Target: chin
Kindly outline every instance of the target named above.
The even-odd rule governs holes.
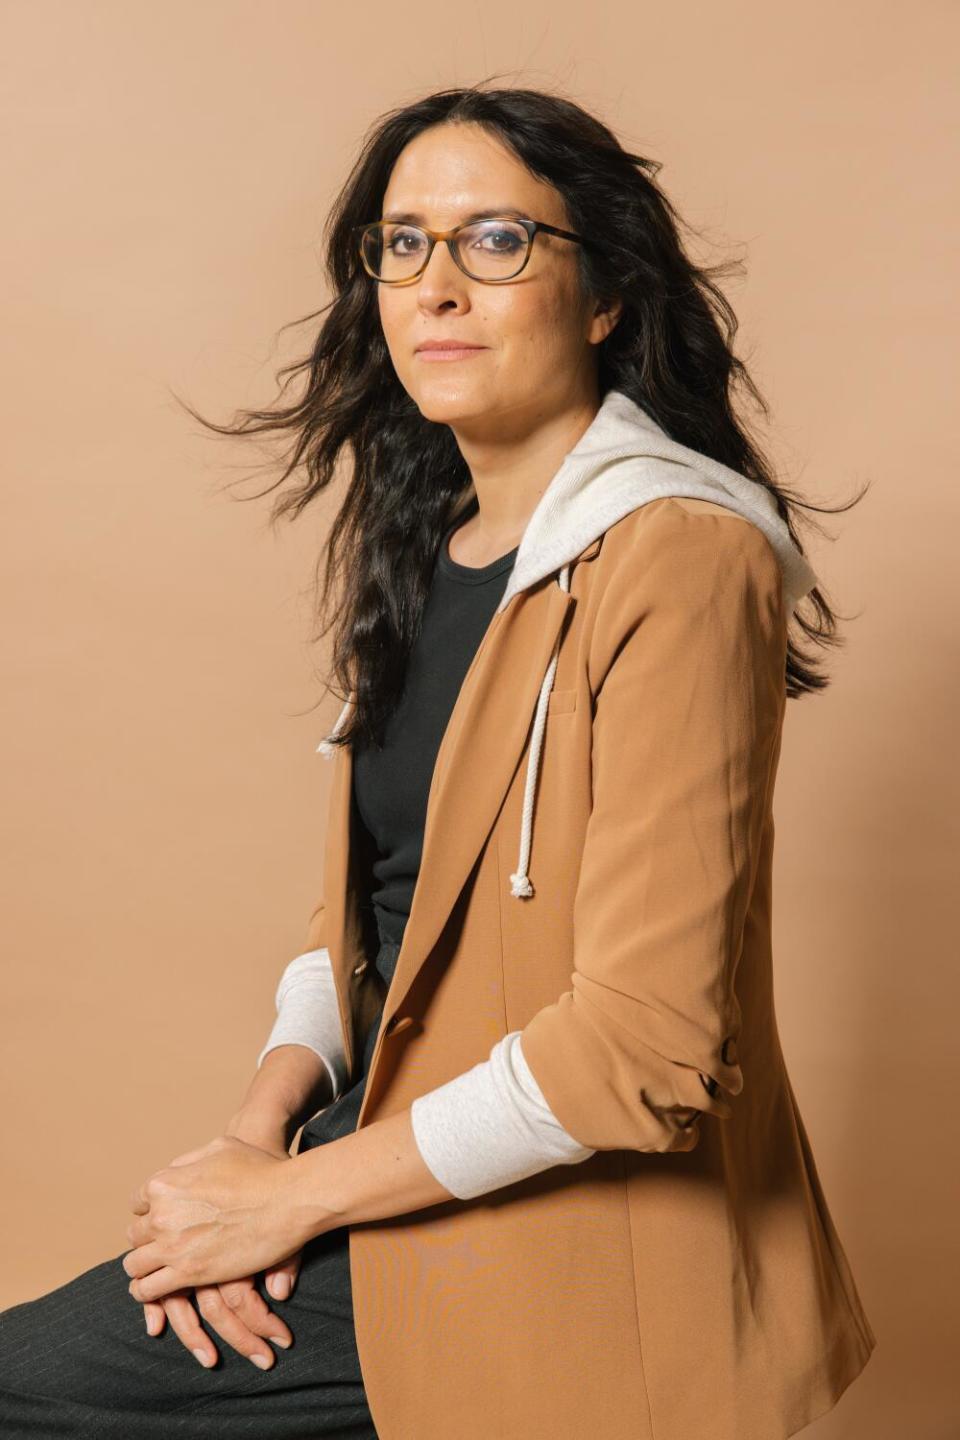
[[[451,379],[445,383],[427,384],[420,382],[412,394],[424,418],[437,423],[452,424],[482,417],[490,413],[492,406],[491,397],[480,387],[455,382]]]

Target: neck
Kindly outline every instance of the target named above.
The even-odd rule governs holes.
[[[474,438],[453,426],[459,446],[470,470],[476,495],[477,511],[456,532],[450,543],[451,557],[465,564],[482,565],[518,545],[527,523],[567,454],[590,426],[599,408],[599,399],[590,398],[570,408],[535,419],[520,436],[512,437],[498,419],[496,439]]]

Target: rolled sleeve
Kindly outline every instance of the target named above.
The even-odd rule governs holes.
[[[551,1112],[523,1054],[519,1032],[510,1032],[493,1046],[489,1058],[412,1102],[411,1123],[420,1153],[431,1172],[456,1198],[469,1199],[516,1182],[559,1164],[577,1164],[596,1153],[567,1134]]]
[[[278,985],[275,998],[277,1016],[266,1044],[258,1056],[258,1068],[270,1050],[285,1044],[300,1044],[310,1049],[322,1059],[330,1075],[334,1100],[344,1092],[348,1080],[337,999],[329,951],[324,947],[297,956],[287,966]]]
[[[554,1115],[570,1135],[593,1149],[692,1150],[698,1142],[701,1114],[727,1119],[744,1082],[736,1048],[742,1017],[734,985],[779,746],[785,699],[786,627],[780,563],[762,531],[744,519],[690,512],[671,504],[649,526],[640,526],[598,605],[594,642],[593,797],[574,902],[574,966],[570,989],[533,1016],[521,1033],[524,1054]]]

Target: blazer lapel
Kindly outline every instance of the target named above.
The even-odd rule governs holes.
[[[371,1007],[379,1007],[379,996],[360,982],[368,960],[362,923],[363,883],[359,855],[359,837],[354,826],[354,808],[352,803],[353,761],[352,746],[338,746],[334,754],[334,770],[329,800],[324,863],[324,884],[326,935],[339,1005],[347,1071],[352,1076],[357,1047],[376,1013]]]
[[[539,692],[556,640],[573,598],[554,583],[534,594],[520,595],[492,620],[464,680],[439,749],[428,798],[421,865],[385,1015],[387,1022],[402,1004],[418,972],[441,933],[493,825],[529,735]]]

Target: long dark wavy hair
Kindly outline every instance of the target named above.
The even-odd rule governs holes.
[[[270,521],[297,516],[332,483],[341,451],[350,454],[353,471],[316,567],[315,584],[323,577],[314,642],[336,624],[327,690],[356,694],[356,705],[336,742],[383,743],[384,727],[401,694],[409,653],[419,631],[436,553],[473,479],[449,426],[425,419],[396,376],[380,325],[375,281],[363,270],[351,228],[377,219],[393,166],[406,145],[429,127],[452,123],[480,125],[563,197],[571,230],[591,236],[591,247],[575,246],[585,296],[622,301],[621,319],[598,349],[600,397],[613,387],[636,401],[677,441],[717,460],[770,489],[794,542],[795,508],[833,513],[851,508],[863,495],[837,507],[813,506],[775,481],[769,464],[733,408],[741,391],[767,416],[769,408],[732,346],[739,322],[716,280],[743,267],[736,261],[700,267],[685,253],[680,237],[686,226],[654,179],[662,164],[626,150],[607,126],[568,98],[535,89],[486,87],[481,84],[437,91],[386,113],[374,123],[324,225],[325,266],[333,299],[295,324],[326,314],[307,356],[278,370],[279,400],[271,408],[242,410],[234,424],[218,426],[181,401],[200,423],[224,436],[290,432],[291,442],[281,475],[253,499],[285,486],[272,505]],[[816,586],[789,619],[807,640],[822,647],[841,645],[836,616]],[[788,633],[785,685],[790,698],[825,688],[830,681]],[[280,404],[291,379],[304,371],[306,381],[299,398]]]

